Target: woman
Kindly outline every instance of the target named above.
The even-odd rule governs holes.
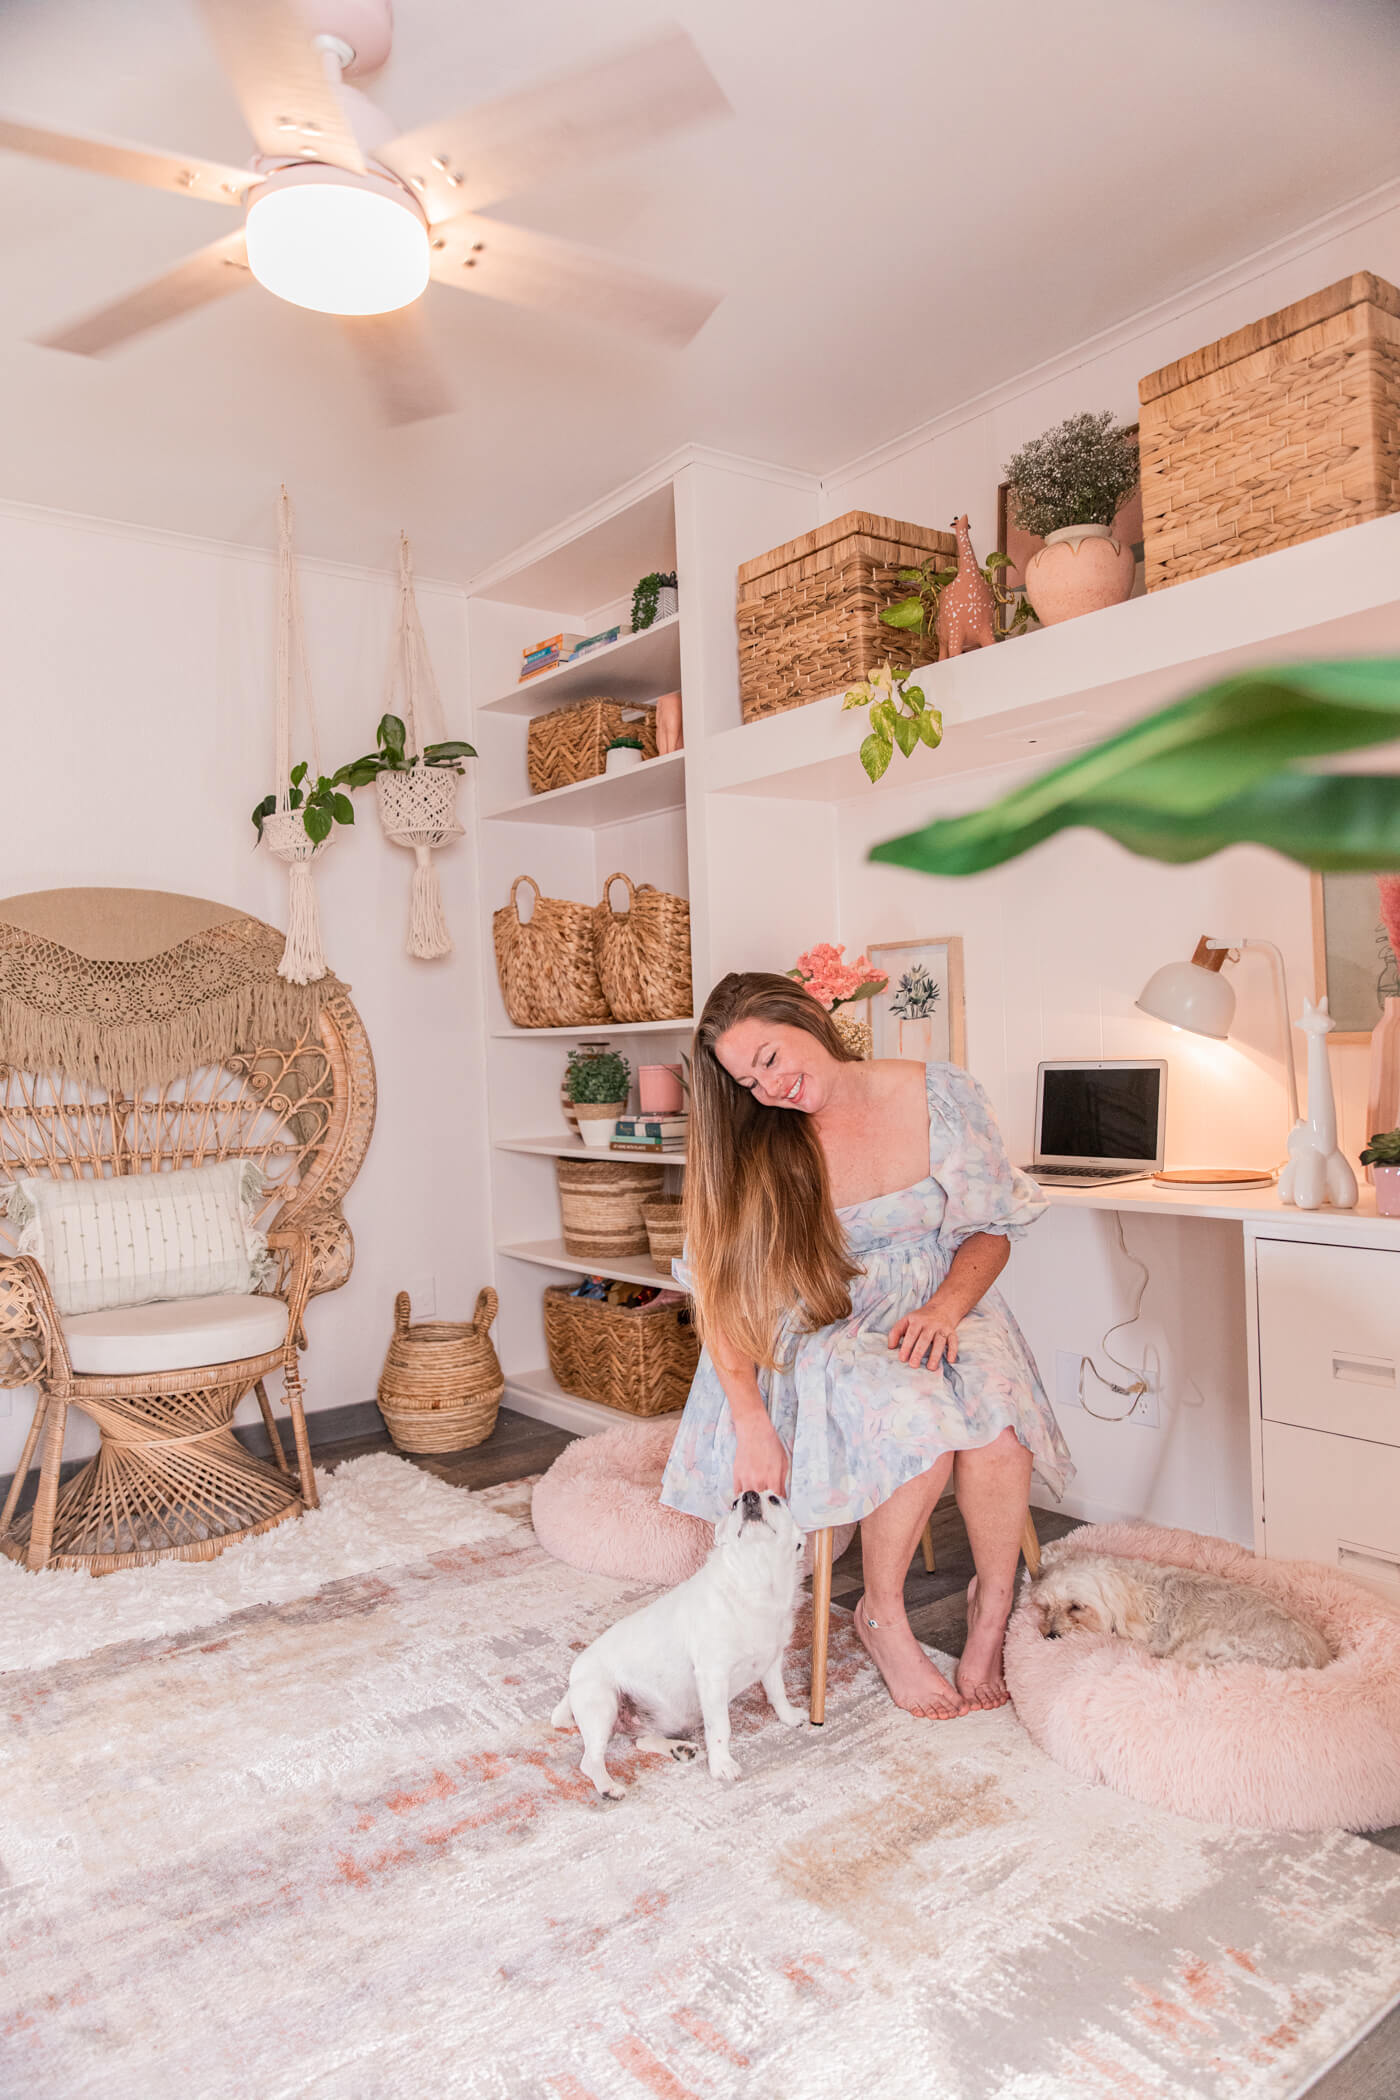
[[[861,1520],[865,1589],[853,1621],[897,1705],[917,1715],[946,1719],[1006,1702],[1000,1663],[1033,1467],[1058,1497],[1073,1469],[1026,1344],[993,1284],[1009,1257],[1009,1242],[1044,1210],[1032,1182],[1009,1163],[983,1090],[958,1066],[855,1058],[820,1005],[796,983],[775,974],[730,974],[709,998],[695,1035],[685,1208],[687,1281],[706,1345],[665,1475],[662,1502],[712,1521],[745,1488],[784,1493],[804,1530]],[[952,1472],[977,1571],[968,1592],[968,1638],[953,1685],[937,1671],[914,1638],[902,1605],[905,1578],[917,1541]]]

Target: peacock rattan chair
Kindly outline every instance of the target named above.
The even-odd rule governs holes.
[[[52,930],[55,900],[123,898],[140,926],[143,899],[156,927],[199,925],[199,901],[143,892],[49,892],[0,904],[0,1212],[18,1174],[77,1178],[156,1173],[236,1158],[255,1160],[266,1180],[260,1218],[277,1266],[266,1296],[286,1304],[284,1338],[266,1346],[267,1308],[260,1310],[264,1346],[235,1360],[129,1376],[77,1371],[41,1264],[17,1253],[0,1213],[0,1385],[37,1387],[34,1417],[0,1517],[0,1551],[34,1569],[57,1565],[98,1574],[168,1558],[211,1560],[233,1541],[266,1531],[317,1503],[298,1364],[309,1297],[338,1288],[351,1275],[354,1242],[340,1206],[364,1159],[375,1117],[375,1074],[367,1036],[345,988],[329,976],[318,987],[283,987],[275,974],[282,934],[247,916],[209,905],[196,935],[134,963],[101,961],[31,932],[26,915]],[[172,1078],[132,1078],[133,1032],[114,1025],[149,982],[156,1019],[138,1036],[144,1062],[160,1064],[161,1044],[201,1042],[201,1061]],[[92,1416],[101,1434],[98,1454],[62,1487],[60,1469],[68,1407]],[[272,1447],[271,1464],[254,1457],[232,1433],[233,1412],[254,1391]],[[264,1380],[280,1371],[295,1444],[295,1471],[288,1460]],[[98,1065],[106,1081],[33,1054],[34,1042],[80,1044],[73,1065]],[[20,1492],[39,1449],[39,1486],[32,1510],[16,1518]],[[162,1039],[163,1013],[180,1008],[176,1030]],[[21,1061],[14,1040],[38,1013]],[[223,1016],[229,1021],[226,1047],[209,1044]]]

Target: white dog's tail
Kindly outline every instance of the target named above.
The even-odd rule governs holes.
[[[566,1729],[575,1725],[570,1693],[567,1689],[564,1695],[554,1712],[551,1724],[555,1729]]]

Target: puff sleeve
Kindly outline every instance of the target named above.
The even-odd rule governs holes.
[[[945,1191],[946,1207],[940,1238],[951,1253],[975,1233],[990,1233],[1019,1238],[1048,1207],[1033,1180],[1009,1160],[989,1099],[979,1082],[960,1066],[931,1063],[927,1068],[931,1175]]]

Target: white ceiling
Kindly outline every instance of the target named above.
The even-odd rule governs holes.
[[[269,539],[276,484],[292,485],[305,551],[385,566],[401,523],[413,534],[421,573],[464,578],[688,440],[822,473],[1400,174],[1400,15],[1390,0],[683,0],[540,0],[508,7],[400,0],[393,59],[368,88],[404,129],[536,78],[674,17],[689,28],[734,105],[734,120],[617,161],[555,193],[513,200],[500,213],[728,293],[690,349],[668,354],[430,286],[431,325],[465,404],[452,418],[393,432],[376,427],[335,325],[251,288],[97,363],[35,348],[25,338],[136,284],[237,223],[213,207],[0,153],[0,496],[248,543]],[[182,0],[0,0],[0,99],[13,115],[243,162],[252,148],[193,11]]]

